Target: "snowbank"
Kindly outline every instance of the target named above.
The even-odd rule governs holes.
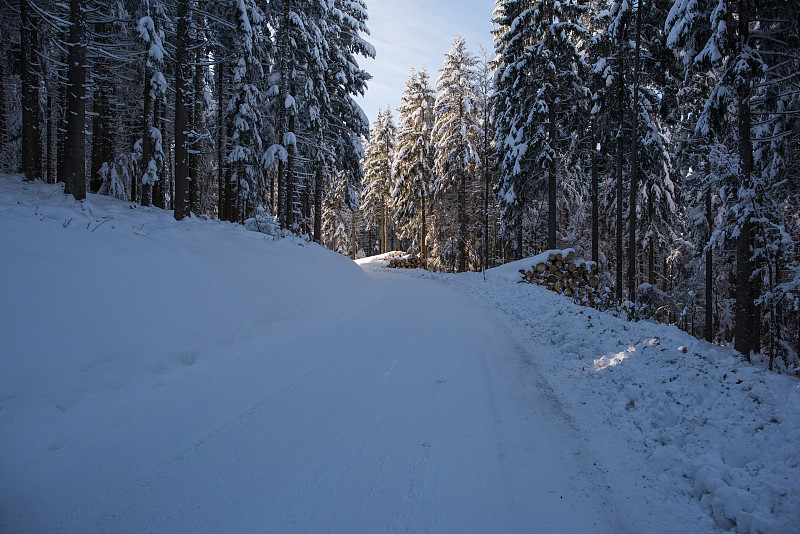
[[[408,275],[436,279],[458,286],[495,309],[511,323],[528,348],[531,359],[547,370],[547,382],[604,461],[611,492],[617,493],[617,501],[640,499],[651,515],[657,505],[666,518],[685,516],[688,504],[694,502],[706,519],[699,516],[692,531],[730,530],[749,533],[796,533],[800,524],[800,381],[793,377],[773,374],[743,361],[734,351],[699,340],[674,327],[646,322],[631,323],[607,313],[581,306],[540,286],[519,283],[519,270],[536,264],[539,258],[529,258],[486,271],[485,281],[480,273],[451,275],[410,271]],[[681,532],[680,523],[674,523],[664,531]]]
[[[10,475],[69,443],[84,440],[106,425],[116,425],[125,408],[168,390],[177,398],[182,387],[194,387],[231,373],[250,373],[269,367],[257,361],[240,361],[303,333],[296,329],[333,322],[370,299],[371,279],[348,259],[300,239],[277,240],[229,223],[194,218],[176,223],[170,212],[91,194],[82,204],[63,194],[61,185],[22,183],[19,176],[0,175],[0,334],[3,355],[0,366],[0,483],[7,488]]]

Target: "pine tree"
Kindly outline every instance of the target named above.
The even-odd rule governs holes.
[[[85,0],[70,0],[70,27],[68,45],[67,114],[66,148],[67,152],[66,163],[66,183],[65,192],[73,195],[76,200],[83,200],[86,196],[86,183],[85,162],[86,140],[85,128],[86,108],[85,96],[86,92],[86,49],[87,43],[86,30],[86,7]]]
[[[167,91],[167,83],[163,74],[164,52],[164,30],[156,27],[156,21],[164,18],[165,14],[161,5],[156,2],[151,13],[150,0],[145,1],[146,8],[145,13],[140,19],[137,26],[140,38],[147,49],[147,56],[145,60],[144,93],[144,101],[142,123],[142,174],[141,178],[142,188],[142,205],[149,205],[152,201],[152,187],[159,179],[159,174],[164,166],[163,136],[160,128],[156,127],[155,112],[155,105],[159,100],[163,100]]]
[[[230,134],[229,150],[225,162],[231,168],[230,182],[235,201],[234,210],[230,215],[231,221],[249,216],[248,210],[255,210],[258,180],[261,175],[260,161],[263,150],[260,133],[263,127],[261,93],[255,82],[262,74],[262,60],[259,49],[259,40],[264,17],[254,1],[234,0],[228,8],[229,20],[236,25],[231,61],[233,65],[231,84],[231,92],[225,111],[227,122],[227,130]]]
[[[29,4],[30,0],[20,0],[20,58],[22,105],[22,172],[26,180],[32,181],[41,178],[41,154],[39,96],[39,71],[40,63],[38,57],[38,18]],[[76,34],[76,38],[83,38]]]
[[[533,159],[528,152],[527,111],[531,109],[530,100],[535,92],[525,71],[527,52],[526,45],[530,40],[529,12],[532,4],[531,0],[507,0],[498,2],[494,14],[494,34],[497,63],[494,79],[493,117],[496,128],[495,138],[500,170],[498,189],[501,223],[501,231],[507,235],[514,233],[518,236],[516,256],[522,258],[522,227],[524,218],[530,207],[525,196],[533,191],[532,177],[536,171]]]
[[[365,151],[364,164],[364,209],[376,214],[371,217],[379,227],[380,252],[385,253],[389,251],[390,233],[392,229],[390,207],[390,189],[394,181],[392,162],[395,155],[395,147],[396,129],[390,108],[379,110],[377,118],[370,132],[370,140]]]
[[[395,218],[400,226],[402,237],[418,243],[423,265],[427,266],[429,254],[428,243],[428,221],[429,199],[434,177],[435,151],[432,138],[434,122],[435,95],[426,69],[424,66],[419,73],[411,72],[401,99],[401,104],[399,108],[400,126],[397,136],[397,146],[393,166],[395,180],[392,191],[393,205],[396,211]]]
[[[579,22],[584,6],[574,1],[562,2],[549,1],[535,2],[508,1],[498,5],[495,21],[501,27],[496,33],[496,48],[499,58],[495,81],[496,99],[497,148],[502,159],[502,170],[499,193],[502,215],[518,227],[527,202],[541,190],[547,189],[547,248],[555,248],[557,239],[557,201],[559,160],[566,150],[564,140],[569,139],[586,97],[581,78],[585,69],[577,43],[585,37],[586,31]]]
[[[435,101],[433,135],[437,176],[433,185],[434,198],[440,199],[448,192],[454,189],[457,193],[458,231],[456,238],[458,242],[458,270],[463,273],[467,268],[467,214],[466,199],[468,178],[480,160],[480,144],[482,140],[482,131],[479,114],[479,99],[477,91],[477,58],[467,51],[465,41],[459,36],[453,41],[435,86],[439,94]]]
[[[175,177],[174,216],[176,220],[180,220],[190,215],[190,192],[189,131],[191,127],[189,111],[191,105],[192,81],[190,51],[190,31],[191,19],[190,0],[178,0],[177,5],[176,64],[175,84],[176,88],[175,107]]]

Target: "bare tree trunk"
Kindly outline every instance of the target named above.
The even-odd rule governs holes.
[[[36,54],[37,42],[37,34],[36,25],[33,14],[27,0],[20,0],[20,11],[21,23],[20,27],[21,51],[20,49],[22,92],[22,171],[25,180],[30,181],[41,179],[41,144],[39,126],[39,62]],[[80,37],[79,33],[74,37]]]
[[[750,355],[753,348],[753,330],[756,326],[753,322],[753,303],[751,298],[750,277],[752,273],[752,225],[749,214],[742,223],[736,246],[735,334],[734,348],[742,354],[750,362]],[[737,94],[738,106],[738,124],[740,168],[740,188],[748,190],[751,186],[751,175],[753,168],[753,151],[751,139],[751,120],[748,84],[741,83]],[[740,10],[738,27],[740,42],[740,50],[746,46],[749,39],[749,18],[748,1],[739,1]]]
[[[554,157],[550,162],[548,168],[548,225],[547,248],[551,250],[556,248],[557,244],[556,236],[557,230],[557,192],[556,161]],[[555,99],[551,98],[548,104],[549,109],[548,111],[549,129],[548,136],[551,150],[554,151],[556,143],[556,130]]]
[[[294,168],[294,162],[296,155],[296,144],[291,144],[287,147],[288,157],[285,171],[286,205],[286,227],[294,232],[295,227],[294,208],[295,187]],[[288,121],[288,131],[294,134],[296,123],[296,118],[294,113],[290,113]],[[289,93],[294,99],[295,95],[295,89],[293,84]]]
[[[599,263],[599,188],[598,165],[597,159],[598,157],[595,136],[595,126],[593,122],[592,126],[591,137],[591,201],[592,233],[592,254],[591,258],[595,263]]]
[[[196,35],[194,41],[194,74],[191,110],[192,134],[190,140],[190,171],[191,175],[190,186],[190,199],[191,211],[196,214],[202,213],[202,202],[201,155],[202,149],[199,129],[201,124],[203,81],[203,69],[202,65],[203,55],[200,35]]]
[[[467,254],[466,245],[466,200],[466,180],[465,173],[462,169],[458,181],[457,197],[458,207],[458,213],[459,231],[460,235],[458,241],[458,272],[466,272],[466,259]]]
[[[8,140],[7,136],[9,120],[8,119],[8,109],[6,103],[6,93],[5,89],[6,75],[6,61],[0,61],[0,154],[5,154],[7,144]],[[2,171],[7,172],[9,169],[2,168]],[[50,100],[48,100],[48,109],[50,106]],[[50,175],[48,172],[48,178]]]
[[[111,91],[107,67],[108,59],[99,54],[94,65],[94,83],[95,87],[92,126],[92,150],[89,181],[90,189],[93,193],[97,193],[102,185],[102,181],[98,173],[104,163],[110,163],[112,158],[113,144],[111,137],[111,112],[110,99]],[[95,26],[95,31],[98,35],[98,39],[103,42],[108,29],[106,23],[100,23]]]
[[[151,134],[151,130],[153,126],[153,96],[151,88],[151,81],[153,74],[153,69],[145,60],[144,75],[144,92],[143,96],[144,100],[142,119],[142,161],[141,166],[143,174],[142,185],[142,196],[141,205],[146,206],[151,205],[151,199],[152,185],[148,183],[144,177],[148,173],[150,160],[153,159],[154,149]]]
[[[623,197],[624,192],[623,181],[624,122],[624,87],[622,44],[620,44],[618,54],[618,86],[617,91],[618,121],[616,171],[616,197],[617,202],[616,225],[616,285],[615,289],[617,303],[622,303],[623,287]]]
[[[227,141],[227,136],[224,113],[225,106],[224,97],[225,93],[224,89],[225,77],[225,62],[221,61],[216,65],[217,79],[216,87],[217,91],[218,112],[217,163],[217,180],[218,196],[217,201],[218,219],[223,220],[228,220],[229,216],[226,210],[226,193],[224,167],[224,160]]]
[[[319,244],[321,244],[322,232],[322,204],[324,191],[323,176],[324,178],[323,167],[324,163],[320,161],[317,168],[315,178],[314,207],[314,241]]]
[[[424,189],[421,198],[421,250],[424,268],[428,270],[428,259],[427,238],[426,197]]]
[[[352,224],[351,233],[351,259],[354,260],[356,259],[357,251],[357,240],[356,219],[357,215],[356,211],[351,211],[351,220]]]
[[[67,171],[65,192],[73,195],[76,200],[83,200],[86,196],[85,143],[85,118],[86,114],[85,103],[85,85],[86,37],[85,0],[70,0],[70,20],[67,87],[67,106],[66,167]]]
[[[153,203],[157,208],[165,209],[165,191],[168,180],[167,174],[165,166],[165,162],[162,161],[162,168],[158,170],[160,171],[159,179],[153,185]],[[156,99],[153,104],[153,123],[159,130],[162,134],[162,139],[164,134],[164,128],[160,110],[162,106],[160,101]],[[164,158],[166,158],[170,148],[166,148],[164,152]]]
[[[712,214],[712,200],[710,186],[705,193],[705,205],[706,217],[709,227],[705,256],[705,339],[709,342],[713,342],[713,249],[710,242],[711,237],[713,233],[712,228],[713,221]]]
[[[629,203],[629,220],[628,281],[628,298],[633,304],[630,314],[635,320],[636,316],[635,310],[637,282],[637,240],[636,236],[637,222],[638,173],[639,131],[638,125],[639,113],[639,81],[640,59],[641,27],[641,0],[637,0],[636,37],[633,80],[633,129],[631,153],[631,173]]]
[[[175,177],[174,216],[176,220],[180,220],[190,215],[189,166],[189,114],[191,102],[191,83],[189,47],[190,41],[190,17],[189,0],[179,0],[176,43],[176,85],[175,108]]]
[[[386,197],[382,195],[381,200],[381,253],[385,253],[389,251],[388,246],[388,209]]]

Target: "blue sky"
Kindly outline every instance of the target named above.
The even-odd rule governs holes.
[[[493,55],[491,15],[495,4],[494,0],[367,0],[369,18],[368,25],[371,35],[366,38],[376,49],[376,60],[359,58],[359,62],[372,76],[366,96],[357,100],[372,123],[376,118],[378,107],[385,108],[389,103],[396,119],[400,97],[412,68],[418,70],[426,64],[433,84],[437,78],[445,56],[455,36],[461,34],[472,52],[478,55],[481,44]]]

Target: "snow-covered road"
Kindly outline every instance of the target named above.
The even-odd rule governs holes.
[[[8,532],[461,532],[624,532],[590,454],[529,358],[507,328],[479,304],[456,289],[437,282],[383,273],[374,275],[376,298],[320,327],[309,324],[265,350],[258,336],[238,344],[237,351],[255,351],[263,366],[241,366],[236,354],[225,372],[179,387],[180,397],[164,391],[121,406],[90,432],[73,431],[66,447],[13,474],[3,485],[15,492],[4,496],[0,522]]]

